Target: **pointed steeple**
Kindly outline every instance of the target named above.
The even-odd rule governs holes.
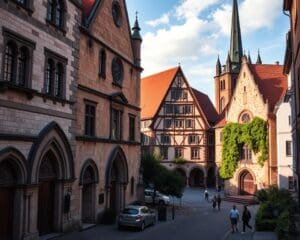
[[[221,65],[219,57],[219,54],[218,57],[216,65],[216,76],[220,76],[222,72]]]
[[[237,0],[233,0],[232,18],[231,29],[230,51],[230,57],[233,64],[233,70],[239,69],[241,61],[242,55],[243,57],[243,52],[242,43],[240,25],[239,16]]]
[[[135,21],[134,26],[132,29],[133,31],[131,36],[132,42],[133,51],[134,57],[134,61],[136,65],[140,67],[141,65],[141,48],[142,38],[140,34],[140,32],[141,28],[139,26],[137,14],[137,11],[136,13],[136,17]]]
[[[262,64],[261,55],[260,57],[260,52],[258,49],[258,54],[256,64]]]
[[[134,25],[135,26],[131,29],[133,30],[132,35],[132,39],[134,39],[142,41],[142,36],[141,38],[140,32],[141,28],[139,26],[138,18],[137,13],[136,11],[136,17]]]
[[[226,64],[226,72],[231,72],[232,67],[232,63],[231,58],[229,52],[227,57]]]
[[[251,56],[250,55],[250,51],[248,51],[248,60],[249,64],[252,64]]]

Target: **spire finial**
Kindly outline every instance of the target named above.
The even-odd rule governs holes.
[[[239,16],[238,5],[237,0],[233,0],[232,14],[231,25],[231,31],[230,50],[230,57],[233,64],[239,68],[243,54],[242,42],[241,35],[240,25]]]
[[[142,42],[142,38],[140,34],[140,30],[141,30],[139,26],[138,17],[138,11],[135,12],[136,16],[136,17],[134,25],[132,29],[133,30],[132,37],[134,39],[141,40]]]
[[[260,50],[258,48],[258,54],[256,64],[262,64],[262,62],[260,54]]]

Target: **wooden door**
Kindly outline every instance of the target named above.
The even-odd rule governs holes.
[[[10,240],[12,239],[13,219],[13,213],[14,193],[14,189],[12,188],[0,188],[0,239],[3,240]]]
[[[252,177],[250,173],[248,172],[244,174],[243,174],[241,178],[241,194],[244,195],[250,195],[254,194],[254,182]]]
[[[40,182],[39,192],[38,207],[38,225],[39,235],[43,235],[48,234],[54,231],[53,224],[54,226],[54,192],[55,182],[50,180],[46,181],[44,181]]]
[[[116,208],[116,181],[112,181],[111,183],[110,192],[110,209],[116,210],[117,206]]]
[[[87,223],[92,223],[94,222],[93,205],[93,198],[92,200],[93,195],[92,188],[92,184],[84,184],[82,190],[82,222]]]

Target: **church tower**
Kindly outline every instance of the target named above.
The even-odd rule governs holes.
[[[222,66],[220,62],[219,57],[218,58],[216,66],[215,87],[215,104],[217,112],[221,114],[229,102],[234,90],[236,82],[236,79],[240,70],[243,53],[241,34],[239,16],[237,0],[233,0],[232,16],[231,27],[231,32],[230,47],[226,62],[226,64]]]

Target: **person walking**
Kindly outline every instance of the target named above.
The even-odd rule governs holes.
[[[207,201],[209,201],[209,194],[207,189],[205,189],[204,194],[206,202]]]
[[[221,200],[222,202],[221,197],[219,193],[217,196],[217,202],[218,210],[220,210],[221,204]]]
[[[233,205],[233,207],[230,211],[229,216],[231,224],[232,229],[232,233],[236,232],[234,231],[238,232],[237,224],[239,219],[239,211],[237,210],[235,205]]]
[[[213,210],[215,210],[217,203],[217,198],[215,195],[212,200],[213,205],[211,206],[213,206]]]
[[[252,226],[249,225],[249,221],[251,218],[251,214],[249,210],[248,210],[246,205],[245,204],[244,209],[242,215],[243,226],[243,230],[242,233],[245,233],[245,230],[246,226],[251,229],[252,229]]]

